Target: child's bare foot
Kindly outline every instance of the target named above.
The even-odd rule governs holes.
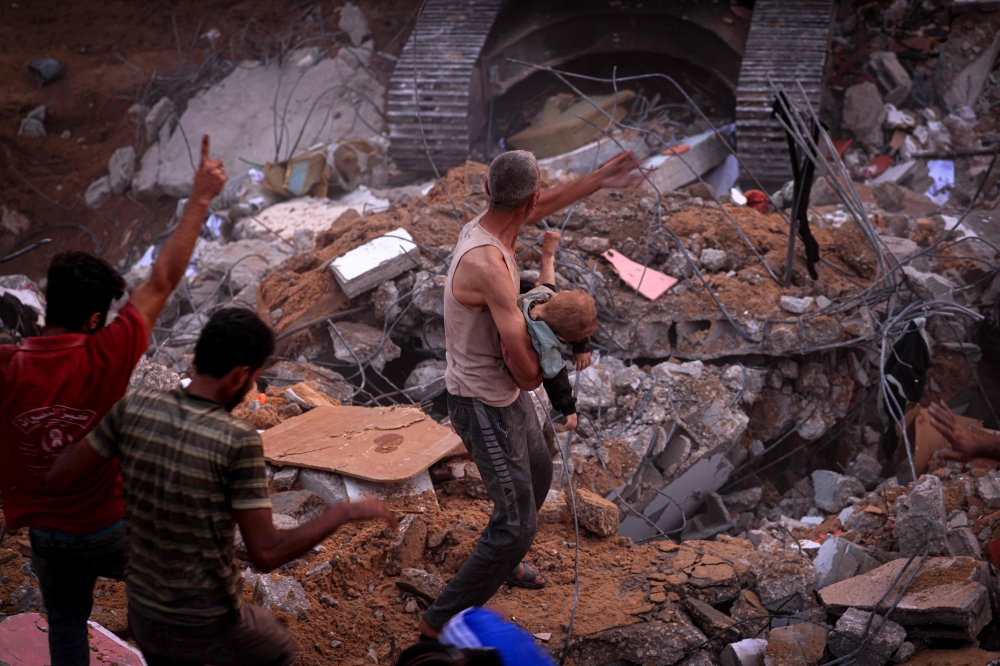
[[[561,239],[560,233],[556,231],[546,231],[544,234],[542,246],[542,252],[543,256],[548,255],[553,257]]]

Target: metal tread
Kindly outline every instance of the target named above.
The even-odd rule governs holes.
[[[471,80],[475,66],[503,0],[428,0],[396,63],[388,88],[387,116],[389,123],[390,155],[402,170],[432,171],[428,151],[439,171],[465,163],[470,141],[468,122]]]
[[[770,117],[774,96],[771,82],[785,89],[793,99],[802,99],[802,89],[813,108],[818,108],[832,25],[833,0],[756,0],[736,91],[736,121],[738,150],[747,170],[762,181],[775,182],[791,179],[791,167],[784,131],[779,122]]]

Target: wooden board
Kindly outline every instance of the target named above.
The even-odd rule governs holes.
[[[388,407],[372,408],[348,406],[320,406],[262,433],[266,461],[276,465],[288,465],[324,470],[379,483],[397,483],[414,477],[445,456],[462,441],[450,428],[437,424],[416,407]]]

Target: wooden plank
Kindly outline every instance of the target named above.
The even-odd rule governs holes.
[[[449,454],[462,441],[452,430],[433,421],[418,408],[400,406],[373,408],[346,406],[320,406],[262,433],[266,461],[279,465],[288,465],[324,470],[379,483],[398,483],[412,478]]]

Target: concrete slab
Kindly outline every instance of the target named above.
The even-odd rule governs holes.
[[[675,155],[668,150],[666,154],[657,155],[645,161],[643,167],[655,169],[649,176],[649,182],[644,186],[650,189],[654,186],[662,193],[674,190],[696,181],[698,176],[703,175],[720,164],[731,154],[717,134],[710,130],[701,134],[681,140],[675,148],[680,155]],[[689,146],[685,151],[682,146]]]
[[[415,477],[401,483],[375,483],[346,476],[343,479],[349,501],[357,501],[362,499],[373,498],[385,500],[404,497],[425,497],[436,507],[437,501],[429,471],[425,470]]]
[[[929,557],[915,577],[893,613],[892,619],[906,627],[910,638],[956,638],[972,641],[992,619],[989,597],[989,564],[971,558]],[[851,607],[872,611],[907,563],[908,559],[897,559],[872,571],[826,587],[818,592],[821,601],[833,615],[841,614]],[[916,557],[876,612],[883,613],[887,611],[920,561]]]
[[[391,280],[408,270],[420,267],[419,258],[419,250],[414,243],[411,235],[402,227],[374,239],[350,251],[334,260],[331,265],[334,276],[344,293],[352,298],[377,287],[384,282]]]

